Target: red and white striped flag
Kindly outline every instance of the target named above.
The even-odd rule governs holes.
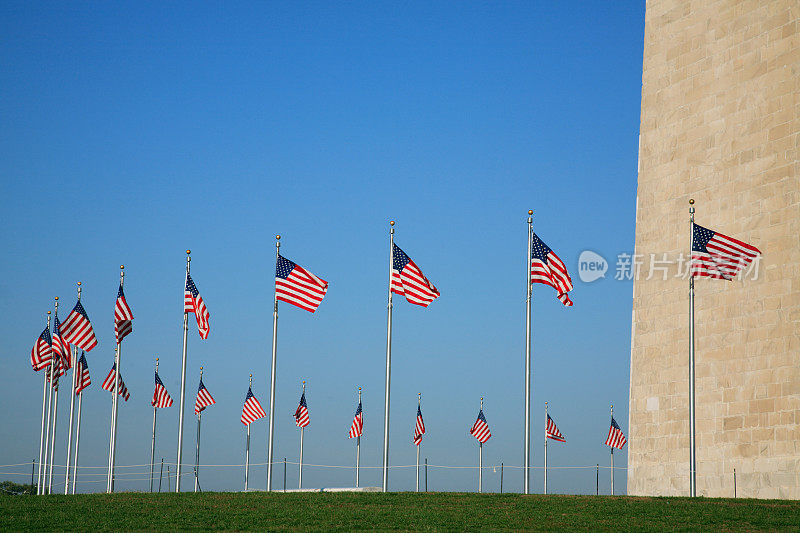
[[[124,337],[132,332],[132,323],[133,317],[131,309],[127,303],[124,295],[122,283],[120,283],[118,294],[115,304],[114,315],[114,321],[116,342],[120,343]]]
[[[60,331],[60,323],[56,312],[54,319],[54,325],[52,335],[52,339],[53,357],[60,357],[62,361],[62,366],[66,369],[70,369],[72,366],[71,356],[68,343],[63,341]]]
[[[88,366],[84,353],[82,352],[75,369],[77,378],[75,394],[78,395],[87,387],[91,384]]]
[[[42,332],[35,342],[31,352],[31,363],[34,371],[38,371],[48,367],[50,365],[52,358],[52,340],[49,327],[46,327]]]
[[[310,419],[304,392],[303,392],[298,406],[294,415],[296,422],[296,427],[307,427],[310,423]]]
[[[573,304],[567,293],[573,289],[572,282],[565,265],[555,253],[533,232],[531,246],[531,256],[530,283],[540,283],[552,286],[557,292],[557,298],[566,306],[572,306]]]
[[[202,339],[207,339],[210,329],[209,319],[210,315],[199,292],[190,276],[187,272],[186,280],[184,310],[185,313],[194,313],[196,318],[199,334]]]
[[[253,394],[251,388],[249,388],[245,400],[241,417],[241,421],[244,425],[248,425],[260,418],[267,417],[266,413],[257,398]]]
[[[561,442],[565,442],[565,439],[558,429],[555,423],[552,419],[548,413],[546,424],[546,438],[547,438]]]
[[[390,286],[391,292],[405,296],[408,302],[414,304],[426,307],[434,300],[440,296],[440,292],[424,275],[421,270],[407,254],[393,243],[392,252],[392,270]]]
[[[691,274],[695,277],[707,277],[730,280],[741,270],[750,264],[761,252],[755,247],[738,240],[695,224],[693,224],[692,243],[692,263]]]
[[[474,436],[480,443],[484,443],[488,441],[492,436],[487,422],[482,410],[481,409],[477,418],[475,422],[470,430],[470,434]]]
[[[275,288],[277,300],[292,304],[313,313],[318,308],[328,289],[328,282],[320,278],[293,262],[279,255],[277,259],[276,267]]]
[[[157,372],[155,374],[155,386],[153,398],[151,401],[151,405],[157,408],[164,408],[169,407],[174,403],[166,388],[163,384]]]
[[[61,337],[64,342],[71,344],[86,351],[90,351],[98,344],[91,323],[87,314],[79,299],[74,308],[68,316],[64,323],[61,324]]]
[[[208,406],[212,405],[216,403],[214,399],[207,390],[204,385],[201,377],[200,381],[194,409],[195,414],[199,414]]]
[[[354,418],[349,431],[349,438],[353,438],[362,436],[363,432],[363,415],[362,406],[361,402],[359,402]]]
[[[421,406],[418,405],[418,411],[417,413],[413,439],[414,444],[418,446],[422,443],[422,435],[425,434],[425,428],[423,419],[421,411]]]
[[[611,424],[608,435],[605,445],[619,449],[622,449],[625,445],[627,441],[619,426],[612,416],[611,420]]]
[[[101,388],[110,392],[113,394],[114,391],[115,379],[119,380],[118,391],[119,389],[119,395],[123,396],[124,400],[128,401],[130,397],[130,394],[121,376],[116,373],[116,364],[114,363],[109,373],[102,384]]]

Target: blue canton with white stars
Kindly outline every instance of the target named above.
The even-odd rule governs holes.
[[[296,267],[295,263],[279,255],[276,265],[276,277],[279,277],[283,279],[287,279],[291,272]]]
[[[714,236],[715,232],[701,226],[694,224],[693,229],[692,250],[700,252],[709,253],[706,247],[708,243]]]
[[[356,418],[361,412],[362,414],[362,405],[363,404],[359,403],[356,411],[355,414]]]
[[[189,291],[192,296],[192,297],[197,298],[199,292],[194,283],[192,279],[189,275],[187,275],[186,290]]]
[[[160,379],[159,375],[156,372],[155,377],[155,384],[157,385],[161,385],[163,388],[163,383]]]
[[[532,234],[531,259],[535,258],[540,260],[546,263],[548,254],[552,251],[535,233]]]
[[[402,272],[403,268],[410,262],[410,259],[400,248],[393,244],[393,269],[399,271],[397,272]]]
[[[74,307],[74,311],[76,311],[81,315],[88,320],[89,320],[88,316],[80,301],[78,301]]]
[[[254,397],[254,396],[250,387],[246,396],[245,402],[247,402],[249,399]]]
[[[299,404],[300,406],[308,408],[307,407],[307,405],[304,392],[303,394],[302,392],[301,398]]]

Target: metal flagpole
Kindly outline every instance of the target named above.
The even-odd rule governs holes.
[[[547,435],[547,416],[548,418],[547,402],[545,402],[545,424],[544,447],[544,494],[547,494],[547,446],[548,442]]]
[[[245,493],[248,489],[249,475],[249,466],[250,444],[250,425],[248,422],[247,426],[246,441],[245,466],[245,472],[244,487]],[[249,387],[252,388],[252,372],[249,376]]]
[[[70,476],[70,464],[72,452],[72,440],[74,421],[74,409],[75,391],[77,384],[76,366],[77,364],[77,348],[73,346],[68,348],[70,349],[70,357],[72,369],[72,387],[70,397],[70,410],[68,434],[68,439],[65,476],[65,495],[69,494]]]
[[[272,352],[271,367],[269,423],[268,446],[267,483],[266,491],[272,491],[273,452],[274,422],[275,390],[276,374],[277,336],[278,306],[277,291],[274,291],[273,321]],[[280,235],[276,235],[276,269],[280,248]]]
[[[53,473],[54,457],[56,437],[57,421],[58,395],[59,390],[56,384],[55,393],[53,397],[52,420],[52,430],[50,446],[49,463],[48,486],[48,493],[52,495],[52,485]],[[57,379],[54,375],[53,379]],[[51,380],[51,388],[53,382]]]
[[[299,478],[298,489],[302,488],[303,466],[304,437],[304,427],[301,427],[300,430],[301,431],[300,438],[300,443],[299,466]],[[303,396],[305,392],[305,379],[303,382]]]
[[[689,373],[689,386],[690,390],[689,401],[690,429],[690,497],[696,497],[696,452],[695,447],[696,443],[695,424],[695,332],[694,309],[694,277],[691,271],[691,262],[690,263],[689,306],[689,336],[690,350]],[[689,210],[690,216],[690,247],[689,256],[691,260],[693,241],[694,213],[695,213],[694,200],[690,199],[690,206]]]
[[[188,314],[184,309],[183,340],[182,359],[180,400],[179,416],[178,439],[176,474],[176,492],[180,492],[182,453],[183,429],[184,423],[185,393],[185,380],[186,374],[187,352],[188,322]],[[190,270],[191,250],[186,250],[187,257],[186,268],[186,278],[184,287],[186,287]]]
[[[196,450],[196,455],[194,473],[195,480],[194,487],[194,492],[198,492],[199,482],[199,471],[199,462],[200,440],[201,421],[202,411],[200,411],[197,416],[197,427]],[[203,368],[201,365],[200,370],[200,380],[202,382]]]
[[[43,373],[42,417],[39,456],[39,466],[37,480],[37,494],[43,494],[44,477],[47,471],[43,469],[43,463],[46,463],[46,448],[49,435],[46,440],[46,430],[49,434],[49,413],[47,400],[48,380],[48,373],[52,364],[52,355],[50,363]],[[47,329],[50,330],[51,312],[47,311]],[[44,423],[47,415],[47,424]]]
[[[118,404],[119,388],[121,380],[121,342],[117,338],[116,360],[115,358],[116,372],[116,377],[114,385],[113,402],[113,410],[111,432],[111,440],[109,466],[109,492],[113,492],[115,480],[115,460],[116,440],[118,413]],[[122,288],[124,281],[124,265],[120,265],[120,285]]]
[[[358,435],[356,443],[356,488],[360,487],[359,486],[360,478],[359,473],[360,475],[360,435]],[[359,399],[359,406],[361,403],[361,387],[359,387],[358,397]]]
[[[611,453],[611,494],[613,497],[614,493],[614,447],[612,446],[610,447]],[[611,406],[611,416],[613,420],[613,403]]]
[[[479,463],[478,492],[482,494],[482,445],[483,443],[479,441]],[[483,397],[481,397],[480,408],[481,412],[483,407]]]
[[[82,404],[82,390],[78,395],[78,405],[76,421],[76,428],[75,451],[73,465],[74,470],[72,480],[72,494],[75,494],[76,490],[77,471],[78,465],[81,420]]]
[[[153,419],[152,430],[151,451],[150,476],[150,492],[153,493],[154,473],[154,456],[156,436],[157,408],[154,404],[153,409]],[[156,358],[155,367],[155,373],[157,376],[159,364],[159,358]]]
[[[417,450],[416,451],[416,492],[419,492],[420,470],[420,452],[421,442],[416,445]],[[421,393],[418,393],[418,410],[421,406]],[[416,430],[416,417],[415,419],[415,432]]]
[[[386,367],[385,392],[384,429],[383,456],[383,476],[382,489],[385,493],[388,489],[388,473],[389,451],[389,423],[390,401],[391,365],[391,345],[392,323],[392,297],[391,284],[393,265],[393,251],[394,221],[390,221],[389,269],[387,315]]]
[[[530,413],[531,391],[531,311],[532,298],[531,275],[532,217],[533,210],[529,210],[527,222],[528,226],[526,266],[526,319],[525,342],[525,393],[524,426],[524,463],[523,467],[524,475],[524,494],[530,494]]]

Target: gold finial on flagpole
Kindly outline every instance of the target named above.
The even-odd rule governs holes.
[[[189,249],[187,249],[186,252],[187,255],[191,254],[191,250]]]
[[[120,269],[124,269],[125,268],[124,265],[120,265]]]
[[[528,214],[531,215],[533,214],[533,210],[528,210]]]
[[[696,202],[695,201],[694,199],[690,199],[689,202],[690,205],[692,205]]]
[[[47,315],[51,315],[51,311],[47,311]]]
[[[281,237],[278,233],[276,236],[276,240],[280,240]]]
[[[395,221],[393,220],[392,220],[388,223],[390,223],[390,226],[394,226],[395,225]]]

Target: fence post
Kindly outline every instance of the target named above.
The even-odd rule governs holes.
[[[160,494],[161,490],[161,487],[163,471],[164,461],[163,457],[162,456],[161,463],[159,478],[159,487],[158,491]]]
[[[500,488],[500,492],[502,495],[503,491],[503,486],[504,470],[504,466],[502,461],[501,463],[501,471]]]
[[[596,466],[596,495],[599,495],[599,462]]]

